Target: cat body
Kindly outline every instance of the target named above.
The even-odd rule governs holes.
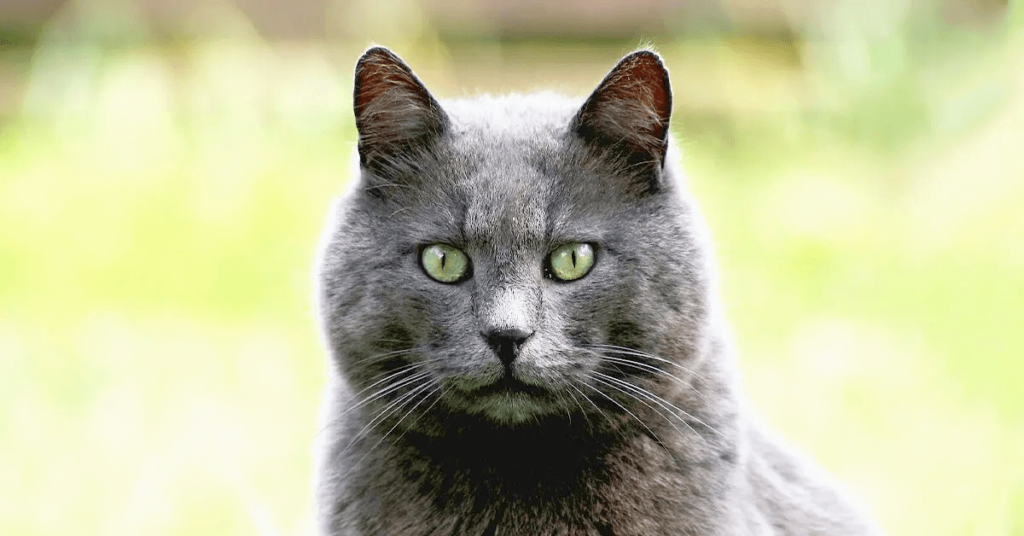
[[[325,392],[316,492],[323,536],[535,535],[875,534],[871,525],[821,472],[774,440],[743,405],[727,330],[718,303],[709,241],[694,201],[687,195],[668,132],[671,98],[668,75],[656,53],[642,50],[624,58],[585,102],[548,94],[437,102],[401,60],[382,47],[366,51],[356,68],[355,109],[359,133],[360,177],[338,202],[327,228],[319,265],[319,307],[332,370]]]

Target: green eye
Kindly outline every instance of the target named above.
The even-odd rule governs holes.
[[[550,264],[552,275],[557,279],[563,281],[571,281],[581,278],[587,274],[594,264],[594,252],[591,245],[584,243],[570,243],[559,246],[550,254]]]
[[[469,259],[463,252],[451,246],[444,244],[432,244],[423,249],[421,255],[421,263],[425,271],[431,278],[444,283],[453,283],[462,279],[467,275],[469,267]]]

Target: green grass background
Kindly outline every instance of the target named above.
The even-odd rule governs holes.
[[[138,20],[85,9],[50,27],[35,46],[0,48],[0,66],[17,81],[17,106],[0,117],[0,535],[311,535],[310,452],[325,364],[311,307],[311,263],[329,201],[350,179],[355,135],[350,110],[350,67],[370,38],[395,47],[441,96],[547,87],[584,94],[635,41],[512,40],[446,41],[424,25],[367,22],[366,39],[340,43],[267,42],[230,12],[216,12],[189,39],[157,46]],[[656,39],[672,73],[676,96],[674,124],[690,176],[715,236],[728,312],[735,328],[748,397],[770,423],[850,486],[892,535],[1024,535],[1024,47],[1018,5],[1012,4],[1004,25],[979,29],[932,20],[916,25],[849,16],[835,32],[795,40],[718,35]]]

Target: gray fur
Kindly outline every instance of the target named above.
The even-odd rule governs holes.
[[[670,96],[667,73],[656,54],[643,50],[624,59],[586,102],[545,94],[437,103],[402,61],[383,48],[368,50],[357,67],[356,112],[360,134],[361,176],[335,206],[320,255],[318,298],[323,332],[330,353],[331,377],[326,388],[317,475],[320,532],[325,536],[500,535],[874,535],[872,526],[815,467],[771,437],[743,405],[727,330],[718,303],[710,245],[696,206],[688,194],[667,133]],[[455,245],[472,259],[471,277],[456,284],[438,283],[419,266],[419,248],[434,243]],[[590,274],[564,283],[545,276],[545,258],[556,246],[571,242],[595,243],[597,260]],[[533,332],[507,369],[482,335],[499,330]],[[519,392],[492,386],[510,375],[519,381]]]

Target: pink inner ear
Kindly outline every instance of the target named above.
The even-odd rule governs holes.
[[[354,98],[354,106],[357,112],[364,109],[368,104],[386,90],[383,77],[379,75],[379,71],[375,68],[373,72],[367,73],[364,72],[357,74],[357,79],[358,89],[355,93]]]
[[[374,48],[366,52],[356,65],[354,96],[354,110],[359,138],[359,153],[364,164],[370,162],[374,156],[393,155],[409,149],[409,145],[426,141],[444,130],[448,119],[434,99],[408,66],[398,57],[385,48]]]
[[[642,80],[649,91],[645,92],[649,100],[646,104],[655,112],[659,120],[653,133],[657,138],[664,138],[671,114],[671,97],[667,72],[657,59],[649,59],[642,61],[633,71],[636,77]]]
[[[415,77],[411,70],[397,56],[383,48],[375,48],[366,52],[357,64],[356,73],[354,100],[354,105],[357,117],[373,101],[390,91],[397,91],[404,94],[405,98],[420,101],[429,102],[429,96],[426,90]]]
[[[632,151],[634,159],[637,155],[647,155],[660,163],[664,161],[671,110],[671,93],[668,74],[657,55],[649,51],[638,51],[626,57],[615,66],[585,103],[576,117],[576,130],[588,141],[604,147],[615,147]]]
[[[640,107],[648,113],[652,113],[654,117],[634,118],[634,125],[646,127],[647,132],[659,139],[664,139],[671,114],[671,96],[668,75],[659,58],[653,52],[641,51],[626,57],[608,76],[597,92],[608,92],[601,100],[623,99],[639,101]]]

